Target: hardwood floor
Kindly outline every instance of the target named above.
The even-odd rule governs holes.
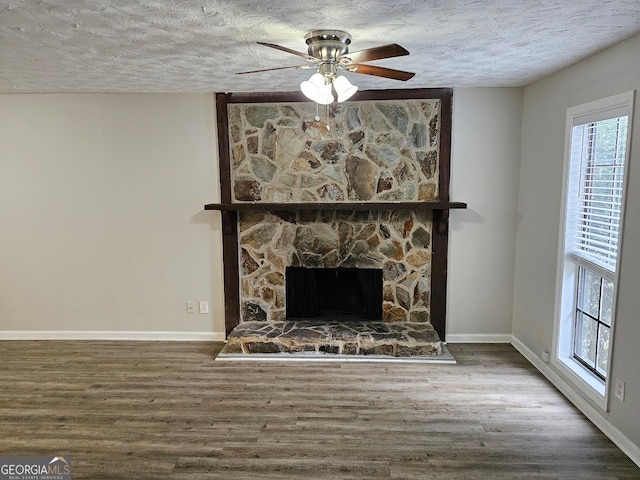
[[[222,344],[177,342],[0,341],[0,455],[71,455],[74,479],[378,479],[640,479],[640,469],[588,421],[509,345],[449,345],[458,365],[383,363],[213,362]]]

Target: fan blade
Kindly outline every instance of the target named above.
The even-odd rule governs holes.
[[[262,42],[257,42],[258,44],[279,50],[298,56],[304,58],[309,61],[315,62],[317,59],[314,57],[305,53],[290,49],[289,48],[274,44]]]
[[[240,72],[236,72],[236,74],[248,74],[264,72],[271,71],[289,69],[307,69],[316,68],[315,65],[300,65],[296,66],[291,66],[279,67],[264,69]]]
[[[406,81],[412,78],[416,74],[414,73],[381,67],[362,64],[351,64],[345,70],[355,73],[370,75],[388,78],[397,80]]]
[[[358,63],[407,55],[409,55],[409,51],[408,51],[399,45],[395,44],[383,45],[385,46],[376,47],[348,53],[338,57],[338,60],[344,63],[350,64],[351,63]]]

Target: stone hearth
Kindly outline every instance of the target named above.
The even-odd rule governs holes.
[[[240,323],[229,335],[224,352],[232,354],[253,354],[298,353],[302,352],[344,355],[382,355],[394,357],[436,356],[442,354],[442,343],[430,323],[397,323],[361,321],[356,322],[298,321],[264,322],[249,321]]]

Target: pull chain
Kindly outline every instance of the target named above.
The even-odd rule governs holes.
[[[330,113],[329,104],[327,104],[326,107],[326,125],[327,131],[330,131],[330,127],[329,118]]]
[[[327,131],[330,131],[329,116],[329,106],[328,103],[326,106],[325,113],[326,123],[325,121]],[[316,122],[320,122],[319,105],[317,102],[316,105],[316,115],[314,118]]]

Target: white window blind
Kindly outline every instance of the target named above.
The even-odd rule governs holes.
[[[571,137],[571,159],[568,213],[568,252],[576,256],[585,259],[611,272],[615,272],[616,268],[624,183],[624,177],[628,116],[618,116],[612,118],[574,125]]]

